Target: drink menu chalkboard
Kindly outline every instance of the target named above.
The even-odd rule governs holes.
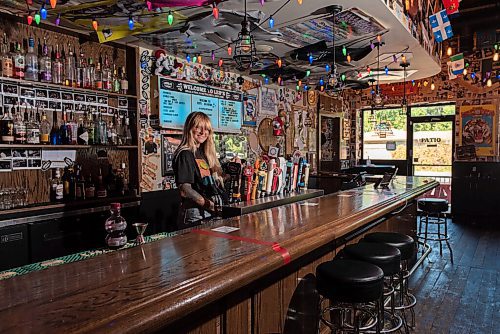
[[[159,102],[160,126],[167,128],[174,128],[181,129],[189,113],[197,111],[206,113],[210,118],[213,127],[215,131],[224,132],[239,132],[242,124],[242,94],[214,87],[180,81],[162,77],[159,77]]]

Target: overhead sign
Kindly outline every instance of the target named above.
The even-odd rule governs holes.
[[[171,128],[182,129],[188,115],[192,112],[203,112],[209,116],[214,130],[220,132],[240,132],[242,121],[242,111],[243,101],[241,93],[231,91],[205,85],[195,84],[162,77],[159,77],[159,103],[160,125],[165,128]]]

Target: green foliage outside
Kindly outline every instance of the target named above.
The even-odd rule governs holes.
[[[391,125],[392,129],[406,130],[407,126],[407,119],[406,115],[401,115],[401,108],[397,108],[395,109],[391,109],[375,110],[372,116],[371,110],[364,110],[363,125],[363,132],[371,132],[375,131],[375,126],[381,123],[381,121]]]
[[[237,154],[241,158],[247,158],[247,137],[235,134],[215,134],[215,141],[216,151],[220,153],[221,147],[222,142],[225,146],[226,153],[233,152],[235,157]]]

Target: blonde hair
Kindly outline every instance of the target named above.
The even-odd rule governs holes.
[[[221,174],[221,168],[216,153],[212,126],[208,115],[202,112],[193,112],[188,115],[184,125],[182,139],[178,148],[174,153],[174,159],[182,150],[190,150],[194,155],[197,149],[195,140],[192,131],[195,128],[203,128],[209,131],[209,134],[206,141],[199,146],[200,150],[204,153],[212,173]]]

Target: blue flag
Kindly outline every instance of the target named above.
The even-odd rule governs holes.
[[[453,36],[453,33],[449,19],[445,9],[441,11],[434,14],[429,17],[430,22],[435,39],[437,42],[441,42]]]

